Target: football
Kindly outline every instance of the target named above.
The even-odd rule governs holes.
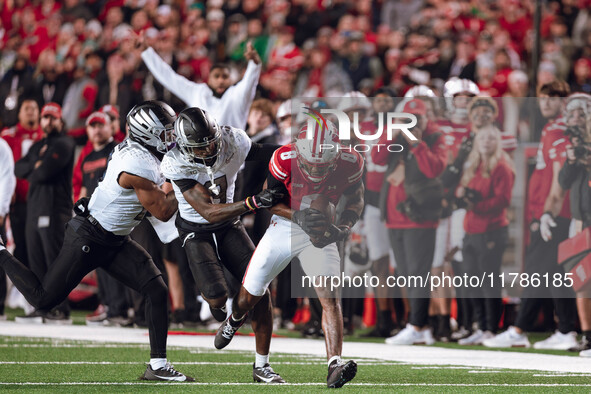
[[[336,207],[327,197],[323,195],[319,195],[316,199],[311,202],[310,207],[311,209],[315,209],[319,211],[328,219],[327,226],[319,230],[323,232],[327,231],[329,225],[334,224],[336,215]],[[312,244],[314,244],[322,237],[311,237]]]

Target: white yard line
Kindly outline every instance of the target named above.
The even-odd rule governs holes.
[[[234,382],[216,383],[194,382],[189,383],[181,382],[168,382],[164,383],[150,382],[58,382],[54,383],[20,382],[16,383],[6,382],[0,382],[0,386],[70,386],[89,385],[122,386],[167,386],[176,385],[221,386],[248,386],[261,387],[261,383],[238,383]],[[350,382],[346,386],[368,386],[391,387],[520,387],[591,387],[591,384],[565,384],[558,383],[554,384],[550,383],[515,384],[501,383],[484,383],[480,384],[460,383],[358,383]],[[325,383],[304,382],[302,383],[286,383],[276,386],[280,387],[285,386],[326,386]]]
[[[429,365],[447,365],[541,371],[553,372],[588,373],[591,369],[591,358],[562,356],[534,353],[509,352],[489,350],[476,350],[452,349],[424,346],[392,346],[376,343],[345,342],[343,346],[343,358],[369,358],[387,361]],[[135,344],[149,344],[147,329],[107,327],[33,325],[0,322],[0,335],[41,338]],[[271,346],[272,353],[287,353],[325,357],[325,345],[323,340],[287,338],[273,338]],[[190,349],[201,348],[213,349],[213,336],[187,336],[173,335],[168,337],[169,347]],[[254,337],[246,336],[236,336],[227,350],[254,352]]]

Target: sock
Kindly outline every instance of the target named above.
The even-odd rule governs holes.
[[[232,327],[238,327],[244,319],[246,317],[244,316],[240,319],[237,320],[233,315],[230,316],[229,322]]]
[[[337,363],[337,364],[341,362],[341,358],[340,355],[338,355],[331,357],[328,361],[328,366],[330,367],[332,363],[336,361]]]
[[[269,355],[261,355],[257,353],[255,353],[255,368],[261,368],[265,366],[265,365],[269,363]]]
[[[582,334],[587,340],[591,340],[591,330],[584,330],[583,332],[582,330]]]
[[[390,329],[393,324],[392,320],[391,313],[388,309],[384,311],[379,311],[378,318],[378,327],[381,328]]]
[[[151,358],[150,360],[150,364],[152,368],[152,370],[156,370],[162,368],[166,365],[167,359],[165,358]]]

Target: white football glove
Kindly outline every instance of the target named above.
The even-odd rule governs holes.
[[[547,242],[552,239],[552,227],[556,227],[556,223],[554,219],[550,213],[545,213],[541,216],[540,221],[540,234],[542,238],[545,242]]]

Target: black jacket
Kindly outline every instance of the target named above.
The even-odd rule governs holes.
[[[33,144],[26,156],[15,163],[15,175],[19,178],[28,180],[30,184],[28,193],[27,214],[36,216],[45,215],[71,215],[72,209],[72,173],[74,160],[75,144],[73,139],[64,134],[53,134]],[[38,161],[42,162],[36,169],[35,166]],[[42,148],[47,145],[45,151],[41,154]]]
[[[589,182],[591,181],[591,173],[584,167],[576,163],[572,165],[566,161],[559,174],[559,183],[562,189],[566,190],[570,190],[570,203],[572,218],[583,221],[583,228],[591,226],[591,187]]]

